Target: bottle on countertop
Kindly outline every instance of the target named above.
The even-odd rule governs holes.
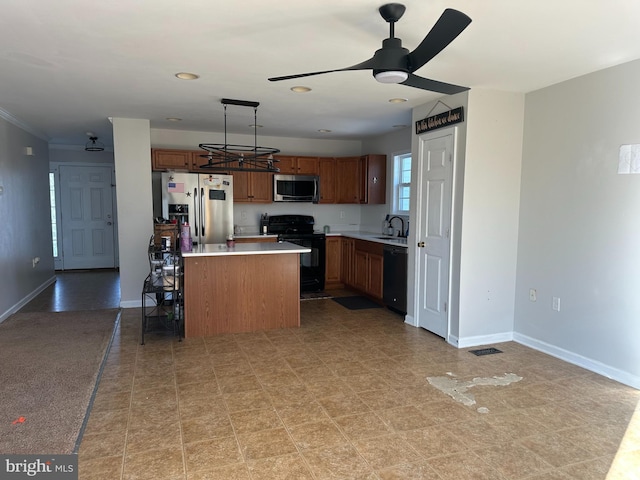
[[[181,230],[180,239],[181,243],[180,247],[182,251],[191,251],[193,247],[193,243],[191,235],[190,225],[186,222],[181,225]]]
[[[261,215],[260,224],[260,234],[262,235],[266,235],[268,230],[268,215],[269,214],[265,213]]]

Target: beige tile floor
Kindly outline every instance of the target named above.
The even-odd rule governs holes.
[[[299,479],[481,479],[504,480],[637,479],[640,471],[640,392],[513,342],[496,345],[503,353],[476,358],[465,349],[457,350],[429,332],[404,325],[400,316],[381,308],[351,311],[330,300],[309,300],[301,302],[302,324],[301,328],[183,340],[164,334],[147,334],[145,346],[139,345],[139,309],[124,310],[79,451],[80,479],[252,480]],[[499,375],[513,372],[524,379],[506,386],[478,386],[471,389],[477,403],[466,407],[428,384],[427,377],[447,376],[461,380]],[[488,413],[478,413],[479,406],[488,409]]]

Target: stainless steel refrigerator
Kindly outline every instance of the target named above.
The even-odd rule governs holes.
[[[189,223],[194,244],[225,243],[227,236],[233,233],[233,177],[229,175],[166,172],[162,174],[162,214],[165,219],[172,220],[177,219],[181,224]]]

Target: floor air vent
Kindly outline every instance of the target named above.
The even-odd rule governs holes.
[[[502,353],[502,351],[492,347],[488,348],[474,350],[471,350],[468,352],[472,353],[477,356],[489,355],[491,354]]]

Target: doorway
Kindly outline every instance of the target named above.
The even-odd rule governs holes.
[[[447,340],[449,333],[449,290],[450,272],[452,196],[454,149],[454,130],[449,129],[421,136],[418,140],[419,144],[415,178],[420,179],[417,216],[418,222],[417,234],[416,275],[417,284],[415,301],[416,305],[415,311],[418,326],[426,329]]]
[[[58,233],[53,240],[55,252],[57,245],[56,269],[66,270],[116,268],[118,264],[117,245],[116,239],[117,229],[114,188],[114,168],[109,165],[93,165],[61,164],[52,170],[57,172],[56,213],[55,217],[59,223],[54,230]]]

